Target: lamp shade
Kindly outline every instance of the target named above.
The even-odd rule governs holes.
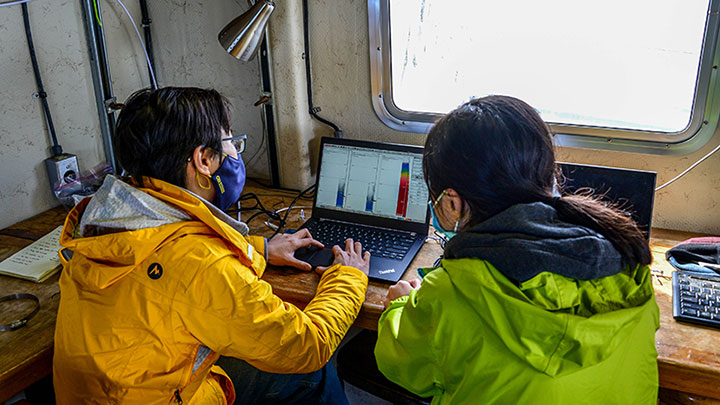
[[[262,40],[268,20],[275,7],[273,0],[257,0],[250,9],[232,21],[222,29],[218,36],[218,40],[227,52],[236,58],[245,61],[251,60],[257,52],[259,45]]]

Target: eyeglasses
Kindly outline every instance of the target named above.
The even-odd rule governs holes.
[[[236,150],[238,154],[239,154],[245,151],[247,135],[245,134],[240,134],[242,135],[232,136],[234,137],[221,138],[221,142],[229,141],[232,143]]]

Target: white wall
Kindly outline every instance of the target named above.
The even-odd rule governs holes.
[[[248,150],[244,154],[245,159],[252,157],[262,144],[262,125],[259,108],[251,106],[260,96],[259,68],[256,60],[247,63],[239,62],[225,53],[217,41],[217,33],[230,20],[248,8],[247,2],[239,0],[222,0],[209,3],[184,1],[157,0],[149,2],[158,83],[162,86],[191,86],[215,88],[228,97],[234,106],[233,130],[249,134]],[[50,143],[39,100],[32,97],[36,88],[25,37],[20,5],[0,8],[0,138],[0,228],[8,226],[59,204],[50,191],[43,160],[48,157]],[[95,166],[105,160],[96,110],[80,1],[33,0],[28,4],[34,42],[42,76],[59,141],[65,152],[77,154],[81,170]],[[122,102],[134,91],[149,85],[147,69],[135,32],[116,0],[98,0],[102,10],[114,89],[117,99]],[[262,178],[269,177],[264,145],[248,169],[249,175]],[[138,0],[123,0],[141,29]]]
[[[235,109],[234,129],[250,134],[248,158],[260,143],[260,112],[252,106],[259,93],[257,62],[241,63],[223,54],[215,38],[219,28],[248,7],[244,0],[221,0],[210,2],[157,0],[149,2],[160,85],[192,85],[217,88],[232,99]],[[39,102],[31,97],[35,86],[24,37],[19,5],[0,9],[0,128],[0,228],[57,205],[48,188],[43,161],[48,155],[49,145]],[[367,3],[362,1],[344,1],[310,0],[310,20],[315,104],[323,109],[321,115],[339,124],[347,137],[416,144],[424,143],[424,135],[395,131],[382,124],[374,113],[370,99]],[[103,159],[79,1],[65,2],[34,0],[29,3],[37,52],[60,140],[66,152],[79,154],[81,168],[91,167]],[[319,136],[331,134],[331,130],[307,116],[302,43],[301,9],[299,1],[277,2],[270,29],[282,179],[284,186],[298,188],[312,184]],[[685,177],[656,195],[654,226],[720,234],[720,154],[711,158]],[[134,33],[114,1],[100,0],[103,8],[115,92],[121,101],[134,90],[147,85],[147,74]],[[719,133],[706,146],[687,156],[674,157],[564,148],[559,151],[559,159],[574,162],[656,170],[661,183],[673,177],[720,142]],[[250,174],[267,177],[266,159],[262,155],[250,168]],[[136,19],[140,18],[137,1],[127,0],[127,4]]]
[[[0,128],[0,211],[0,227],[5,227],[58,204],[50,191],[43,160],[48,157],[50,144],[39,100],[31,96],[37,91],[25,36],[20,6],[0,7]],[[29,4],[30,21],[38,60],[59,140],[65,151],[77,154],[83,167],[97,164],[103,157],[96,116],[81,16],[75,2],[59,3],[37,0]]]
[[[261,97],[260,76],[257,58],[249,62],[238,61],[225,52],[217,40],[217,33],[234,18],[249,8],[248,2],[239,0],[220,0],[207,3],[190,1],[154,0],[148,2],[156,67],[159,86],[190,86],[215,89],[228,98],[233,106],[233,130],[236,134],[248,133],[247,149],[243,156],[248,169],[248,176],[268,179],[269,173],[261,116],[261,107],[254,107],[253,103]],[[103,0],[106,36],[116,96],[121,101],[125,100],[133,91],[150,84],[144,57],[135,33],[124,12],[115,0]],[[142,36],[140,7],[138,0],[123,0],[134,18]]]
[[[324,0],[311,0],[309,10],[312,65],[315,104],[322,107],[321,115],[339,125],[347,138],[367,139],[403,143],[424,144],[424,134],[405,133],[393,130],[381,123],[374,112],[371,102],[368,39],[367,3],[362,1],[339,2]],[[657,227],[718,234],[720,230],[720,152],[677,182],[656,194],[653,226]],[[558,160],[658,171],[658,185],[669,180],[705,154],[720,142],[720,133],[716,133],[709,143],[698,151],[686,156],[663,156],[569,148],[559,149]],[[302,138],[303,131],[282,134],[293,139],[280,143],[286,173],[296,160],[306,161],[317,153],[317,137],[332,135],[330,130],[315,121],[313,125],[314,136]],[[282,174],[286,186],[299,188],[309,183],[313,176],[301,177]],[[275,64],[283,72],[301,61],[300,55],[294,54],[281,60],[275,57]],[[301,13],[287,18],[301,24]],[[273,30],[280,34],[287,28],[273,26]],[[275,35],[273,41],[281,41],[283,35]],[[305,154],[305,148],[299,149],[295,145],[309,146]],[[279,9],[288,7],[278,2]],[[283,148],[283,144],[293,146]]]

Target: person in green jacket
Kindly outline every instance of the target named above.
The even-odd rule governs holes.
[[[379,370],[390,380],[420,396],[433,397],[433,403],[514,404],[656,404],[658,376],[654,336],[660,322],[649,270],[651,254],[646,240],[628,215],[588,194],[562,195],[562,179],[556,165],[551,131],[531,105],[508,96],[490,96],[467,102],[441,119],[428,134],[423,161],[424,177],[430,192],[434,226],[450,238],[438,267],[426,269],[422,283],[402,281],[388,289],[387,308],[380,318],[375,353]]]

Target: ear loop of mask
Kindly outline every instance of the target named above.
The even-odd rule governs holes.
[[[208,178],[208,182],[207,186],[203,186],[201,183],[200,178],[200,174],[197,170],[196,173],[196,182],[200,188],[206,190],[211,190],[212,181],[209,176]],[[188,157],[186,162],[191,162],[192,158],[193,157]]]
[[[207,186],[203,186],[201,183],[200,178],[200,174],[197,170],[196,172],[196,181],[199,187],[205,190],[210,190],[211,188],[212,182],[210,178],[208,178],[208,182]]]
[[[453,231],[455,233],[459,232],[458,231],[460,221],[465,217],[461,211],[459,214],[458,212],[458,217],[454,226]],[[469,206],[468,209],[469,211]]]
[[[452,232],[456,234],[459,226],[459,222],[461,218],[461,214],[458,214],[458,219],[457,219]],[[435,202],[433,202],[433,206],[437,205],[445,194],[446,194],[447,189],[446,189],[442,191],[441,195],[437,198]]]

